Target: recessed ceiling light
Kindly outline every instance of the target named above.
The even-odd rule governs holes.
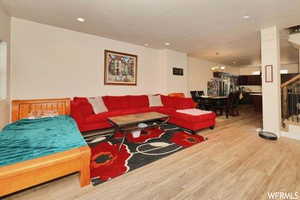
[[[81,22],[85,22],[85,19],[80,17],[76,19],[78,20],[77,21]]]
[[[144,46],[146,46],[146,47],[150,45],[147,43],[145,43]]]
[[[170,46],[170,43],[168,42],[165,43],[166,46]]]
[[[251,17],[249,15],[245,15],[244,14],[243,19],[249,19]]]

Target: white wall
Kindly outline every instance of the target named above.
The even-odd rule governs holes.
[[[178,86],[178,91],[184,91],[184,80],[180,80],[178,84],[176,79],[170,78],[164,86],[165,74],[161,61],[163,56],[168,66],[176,65],[186,68],[186,66],[184,54],[167,50],[163,51],[113,40],[87,34],[72,31],[15,18],[12,18],[12,52],[13,60],[12,64],[13,68],[12,75],[12,99],[64,97],[83,96],[110,95],[158,93],[166,90],[164,87],[173,85],[174,92]],[[138,82],[137,86],[106,86],[103,84],[104,68],[104,49],[129,53],[138,55]]]
[[[8,47],[7,52],[8,52],[7,57],[7,71],[6,69],[7,77],[7,97],[3,99],[0,99],[0,129],[9,121],[10,113],[9,109],[10,93],[9,94],[10,88],[10,63],[10,57],[9,53],[10,43],[10,18],[4,11],[0,1],[0,40],[4,41],[7,43]]]
[[[292,43],[296,49],[297,48],[300,49],[300,33],[295,33],[290,35],[289,36],[289,40],[288,41]]]
[[[188,66],[187,59],[187,55],[188,54],[166,49],[161,51],[163,59],[163,61],[162,66],[165,74],[164,77],[164,84],[166,89],[166,93],[182,92],[188,95],[187,89],[188,87],[188,69],[187,64]],[[184,72],[184,76],[173,75],[173,70],[174,66],[176,68],[183,68]],[[164,66],[166,66],[166,68],[163,67]]]
[[[281,69],[287,69],[288,71],[288,73],[298,73],[298,64],[281,64]]]
[[[188,72],[189,70],[188,79],[188,87],[189,91],[197,90],[198,91],[204,91],[206,95],[207,93],[207,83],[212,77],[213,79],[213,72],[211,71],[211,67],[215,66],[218,64],[192,57],[188,57]]]
[[[7,54],[7,44],[5,41],[1,41],[0,39],[0,99],[6,99],[7,97],[7,92],[8,78],[8,74],[7,69],[8,71],[7,64],[8,57]]]

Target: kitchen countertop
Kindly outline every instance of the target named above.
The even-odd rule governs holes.
[[[250,93],[250,95],[255,96],[262,96],[262,93]]]

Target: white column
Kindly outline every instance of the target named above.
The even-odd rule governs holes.
[[[280,136],[281,120],[281,95],[280,86],[281,82],[280,75],[280,38],[278,28],[276,26],[268,28],[261,30],[261,43],[262,75],[262,84],[263,106],[263,126],[264,130],[274,133]],[[265,65],[273,65],[273,82],[265,82]]]

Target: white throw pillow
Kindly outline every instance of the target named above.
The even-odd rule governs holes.
[[[52,110],[35,110],[37,111],[33,111],[28,114],[28,117],[24,118],[25,119],[37,119],[51,117],[55,117],[59,115],[60,114],[56,111]]]
[[[194,108],[191,109],[184,109],[176,110],[176,112],[177,112],[190,115],[196,116],[208,114],[213,112],[211,111],[207,111]]]
[[[152,95],[148,95],[149,105],[150,107],[155,106],[163,106],[162,104],[160,95],[154,95],[156,96]]]
[[[89,97],[88,100],[89,102],[92,106],[94,113],[97,114],[104,112],[107,112],[107,109],[104,103],[102,98],[100,97]]]

